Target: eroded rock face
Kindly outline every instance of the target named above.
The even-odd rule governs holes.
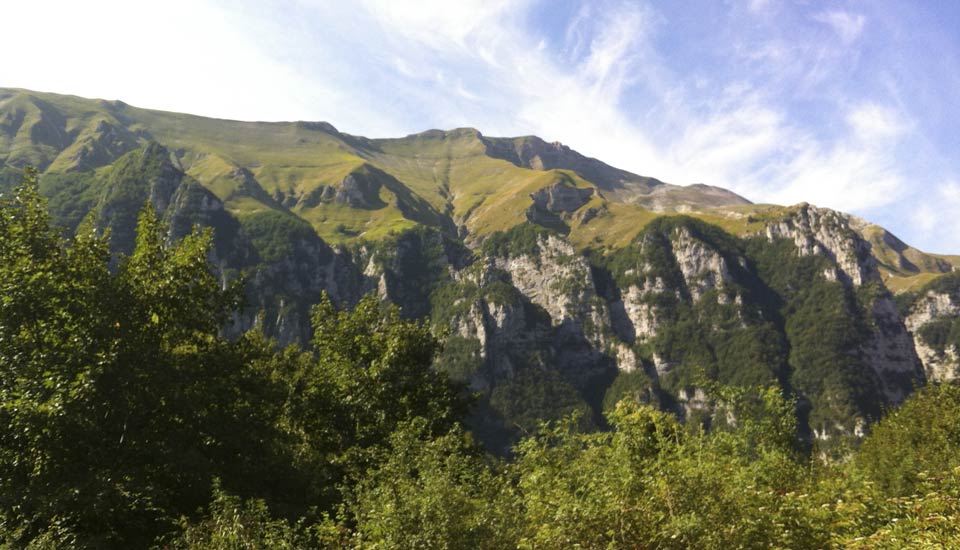
[[[702,242],[694,238],[688,229],[681,227],[673,240],[673,247],[674,255],[685,281],[687,289],[694,301],[698,301],[705,292],[722,286],[726,282],[731,281],[731,274],[726,261],[722,255]]]
[[[669,291],[660,278],[646,279],[642,288],[632,284],[622,296],[622,303],[626,316],[630,323],[630,333],[632,338],[641,341],[646,341],[655,336],[661,323],[657,309],[652,302],[652,297]]]
[[[556,236],[550,235],[538,240],[539,255],[535,256],[524,255],[517,257],[496,260],[495,265],[509,273],[513,284],[522,294],[548,312],[555,326],[568,322],[582,322],[584,318],[590,316],[595,306],[592,301],[596,296],[596,289],[590,273],[590,267],[586,259],[575,250],[572,245]]]
[[[923,383],[925,377],[924,370],[913,341],[892,299],[887,293],[875,298],[870,312],[872,316],[871,331],[861,347],[861,352],[865,361],[879,377],[884,394],[891,403],[901,403],[907,396],[911,390]]]
[[[843,213],[802,204],[794,208],[785,219],[768,224],[763,232],[768,240],[785,239],[792,241],[801,256],[817,256],[831,260],[821,276],[830,281],[838,281],[853,289],[869,284],[880,289],[866,306],[866,331],[859,347],[859,354],[863,361],[876,375],[886,400],[892,404],[900,403],[913,388],[923,384],[926,377],[913,340],[903,318],[897,310],[890,293],[883,287],[877,261],[871,253],[871,245],[852,227],[858,221]]]
[[[933,320],[943,317],[954,317],[960,315],[960,304],[950,294],[938,292],[930,291],[917,302],[905,318],[905,322],[906,326],[911,332],[915,333],[924,325]]]
[[[305,232],[289,243],[291,253],[275,260],[268,261],[261,257],[238,221],[227,212],[222,201],[196,181],[186,175],[170,161],[168,152],[160,146],[149,146],[143,154],[141,163],[157,162],[156,176],[146,182],[148,197],[160,216],[169,223],[169,241],[179,240],[190,233],[195,226],[214,228],[214,241],[208,258],[226,287],[245,271],[246,308],[236,315],[232,324],[224,330],[234,336],[255,327],[260,327],[282,346],[307,342],[311,335],[309,315],[311,305],[317,303],[325,291],[335,303],[354,303],[359,299],[363,281],[346,250],[333,249],[315,234]],[[259,186],[248,171],[238,170],[233,177],[250,179],[249,185]]]
[[[928,344],[921,335],[921,331],[925,325],[943,319],[952,319],[960,316],[960,301],[950,293],[929,291],[915,303],[904,319],[907,328],[910,332],[916,352],[923,364],[927,376],[930,380],[939,381],[949,381],[956,380],[960,374],[960,353],[954,345],[948,343],[944,350],[938,350]]]
[[[804,203],[800,205],[784,220],[768,224],[764,230],[768,239],[784,238],[793,241],[801,255],[815,255],[827,257],[836,264],[834,268],[824,274],[828,279],[849,281],[858,286],[867,282],[880,280],[880,276],[875,258],[870,254],[870,245],[853,230],[848,216],[832,210],[819,208]]]

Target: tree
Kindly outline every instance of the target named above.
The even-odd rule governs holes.
[[[338,311],[325,293],[313,313],[312,320],[315,334],[311,344],[316,357],[316,372],[302,380],[308,388],[302,395],[319,394],[318,383],[331,384],[339,407],[337,429],[341,448],[356,446],[363,448],[383,443],[401,422],[420,417],[428,423],[428,433],[444,434],[462,417],[467,403],[460,388],[451,382],[444,373],[433,370],[431,365],[441,348],[441,341],[430,331],[428,323],[402,319],[398,307],[391,305],[383,307],[375,294],[366,295],[352,310]]]
[[[268,373],[257,365],[271,348],[249,337],[228,343],[218,333],[239,299],[237,288],[223,290],[205,260],[211,233],[198,231],[172,246],[164,246],[166,232],[149,205],[140,213],[136,249],[112,271],[107,237],[95,233],[92,222],[82,225],[73,241],[65,241],[51,225],[31,171],[26,182],[0,203],[0,517],[9,528],[7,535],[22,544],[53,528],[74,532],[81,545],[145,546],[179,516],[207,502],[214,472],[232,487],[249,488],[248,477],[264,484],[262,457],[274,456],[267,445],[275,440],[271,403],[280,402]]]
[[[892,496],[905,496],[915,492],[922,479],[920,474],[939,474],[960,466],[960,425],[957,421],[960,416],[960,387],[952,383],[938,386],[929,386],[912,396],[897,410],[892,412],[874,427],[871,434],[863,443],[856,456],[857,466],[886,493]]]
[[[380,466],[369,473],[356,487],[349,509],[351,522],[355,522],[360,547],[445,549],[468,548],[516,548],[516,542],[509,526],[512,501],[507,486],[484,461],[475,442],[459,427],[439,436],[430,433],[427,419],[417,418],[403,424],[392,434],[379,462]]]

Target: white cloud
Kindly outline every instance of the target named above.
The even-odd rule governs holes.
[[[343,91],[323,84],[311,75],[271,59],[249,36],[212,3],[190,0],[173,0],[146,10],[144,4],[115,0],[97,0],[89,2],[62,2],[50,0],[35,0],[5,5],[5,17],[17,22],[0,34],[0,50],[23,53],[0,58],[0,85],[110,99],[120,99],[139,106],[218,117],[269,120],[298,118],[314,104],[343,104],[348,97]]]
[[[872,142],[900,137],[910,129],[911,125],[902,115],[892,108],[872,102],[865,102],[854,107],[847,115],[847,122],[857,137],[867,142]]]
[[[956,254],[960,246],[960,180],[950,179],[935,185],[930,191],[913,197],[912,204],[907,205],[903,210],[912,213],[908,216],[912,226],[911,233],[925,234],[929,242],[934,244],[935,249],[929,251],[935,252]]]
[[[472,102],[508,102],[510,110],[483,114],[482,131],[512,134],[535,133],[549,140],[560,140],[586,154],[624,168],[677,183],[703,182],[728,187],[758,201],[788,203],[807,201],[839,209],[863,211],[888,205],[898,197],[902,179],[888,154],[909,126],[897,110],[876,102],[855,104],[846,115],[846,132],[834,140],[816,136],[792,123],[775,96],[749,82],[729,82],[723,90],[696,88],[703,78],[690,80],[691,90],[679,84],[663,56],[650,43],[662,22],[651,12],[631,4],[607,6],[602,15],[593,14],[588,3],[565,28],[566,51],[573,64],[557,64],[538,38],[529,36],[516,17],[524,3],[457,4],[445,12],[433,5],[399,15],[370,0],[383,31],[430,50],[438,65],[458,65],[466,59],[488,85],[469,91],[465,98]],[[753,55],[800,66],[794,77],[806,82],[814,72],[827,79],[837,67],[835,52],[819,47],[787,46],[771,42],[769,48]],[[864,19],[837,11],[822,17],[849,41],[863,29]],[[621,105],[624,93],[639,86],[653,99],[645,117]],[[473,52],[482,44],[495,63]],[[455,110],[464,104],[452,104],[451,121],[465,118]],[[710,100],[703,104],[692,97],[710,93]],[[463,95],[463,82],[457,82],[451,92]],[[659,126],[651,129],[642,121],[655,120]],[[447,28],[438,36],[431,30],[441,25]]]
[[[808,202],[848,212],[863,212],[888,205],[898,200],[903,194],[902,179],[881,155],[846,145],[839,145],[825,152],[812,146],[794,158],[777,173],[777,185],[765,193],[771,202],[782,204],[791,204],[799,202]]]
[[[814,19],[829,26],[833,29],[844,44],[850,44],[858,39],[862,33],[867,19],[861,14],[855,14],[843,11],[826,11],[814,15]]]
[[[590,82],[595,95],[603,101],[614,103],[618,101],[625,86],[629,84],[636,66],[635,62],[640,56],[637,51],[650,24],[639,9],[628,9],[616,13],[615,19],[604,21],[604,29],[591,41],[588,54],[578,70],[581,81]]]
[[[498,27],[497,22],[505,15],[522,12],[522,6],[527,0],[458,0],[454,2],[447,0],[362,0],[363,7],[384,27],[407,38],[438,49],[446,49],[452,46],[468,49],[467,40],[479,34],[489,38],[492,30]]]
[[[551,7],[533,0],[362,0],[356,4],[310,0],[281,5],[219,0],[173,0],[153,11],[123,0],[96,0],[84,3],[35,0],[14,3],[5,11],[11,21],[24,21],[0,34],[0,48],[11,53],[31,43],[31,54],[0,57],[0,84],[124,100],[136,105],[232,118],[279,119],[322,118],[349,132],[375,136],[399,135],[434,127],[474,126],[491,135],[536,134],[628,170],[680,184],[700,182],[728,187],[756,201],[787,203],[804,201],[865,214],[904,199],[905,168],[898,162],[898,147],[917,132],[906,108],[880,90],[870,90],[871,98],[832,86],[854,67],[867,22],[866,16],[837,10],[804,16],[806,27],[828,26],[839,40],[806,39],[773,28],[791,5],[754,0],[745,6],[765,13],[750,18],[756,34],[728,41],[714,40],[693,63],[713,56],[737,60],[738,68],[730,73],[678,64],[670,49],[680,30],[659,11],[637,2],[585,3],[550,35],[530,26],[531,10]],[[797,97],[815,106],[791,111]],[[952,204],[944,191],[936,191],[941,202]]]

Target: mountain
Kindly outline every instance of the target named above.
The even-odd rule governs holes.
[[[137,212],[149,201],[170,225],[170,239],[178,239],[197,224],[215,229],[215,244],[210,260],[224,283],[245,275],[248,303],[229,330],[236,332],[260,325],[283,345],[309,338],[308,314],[323,292],[347,306],[369,291],[398,304],[407,317],[425,318],[450,335],[437,365],[481,395],[473,415],[474,429],[492,449],[504,451],[517,434],[540,421],[581,409],[586,426],[602,425],[604,408],[628,394],[688,418],[710,418],[709,380],[738,385],[777,384],[798,398],[802,430],[825,446],[863,433],[881,414],[926,381],[955,379],[960,358],[960,276],[953,273],[955,258],[922,253],[878,226],[846,214],[805,204],[786,207],[754,204],[730,191],[705,185],[678,186],[624,171],[537,137],[490,138],[473,129],[433,130],[392,140],[346,135],[324,122],[238,122],[141,109],[123,103],[0,88],[0,192],[15,185],[28,164],[41,170],[40,187],[57,222],[71,232],[92,212],[118,255],[132,250]]]

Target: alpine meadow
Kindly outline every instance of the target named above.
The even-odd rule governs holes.
[[[0,87],[0,549],[557,549],[960,549],[960,248],[946,255],[960,225],[960,176],[952,176],[959,114],[922,75],[960,83],[960,45],[946,28],[954,8],[841,2],[829,9],[785,0],[697,4],[702,14],[653,3],[516,0],[408,3],[379,2],[230,7],[202,0],[180,28],[158,11],[137,41],[121,25],[112,44],[90,54],[106,37],[90,36],[71,53],[64,25],[86,26],[89,16],[66,6],[10,59],[35,57],[51,80],[38,79],[22,62],[0,60],[0,84],[87,94],[83,82],[172,98],[197,97],[193,114],[16,87]],[[243,104],[297,111],[311,75],[323,75],[328,110],[361,128],[442,127],[400,137],[363,137],[320,121],[263,121]],[[211,42],[176,41],[204,16]],[[524,128],[544,136],[491,137],[482,126]],[[141,8],[96,3],[90,13],[130,17]],[[942,47],[943,56],[916,55],[902,35]],[[200,116],[218,102],[245,120]],[[819,205],[773,203],[807,191]],[[10,12],[33,25],[38,15],[26,4]],[[775,28],[764,49],[746,39]],[[917,30],[897,35],[896,13]],[[156,58],[158,29],[172,32]],[[238,65],[250,88],[233,86]],[[717,178],[687,185],[686,173]],[[138,58],[161,80],[145,79]]]

